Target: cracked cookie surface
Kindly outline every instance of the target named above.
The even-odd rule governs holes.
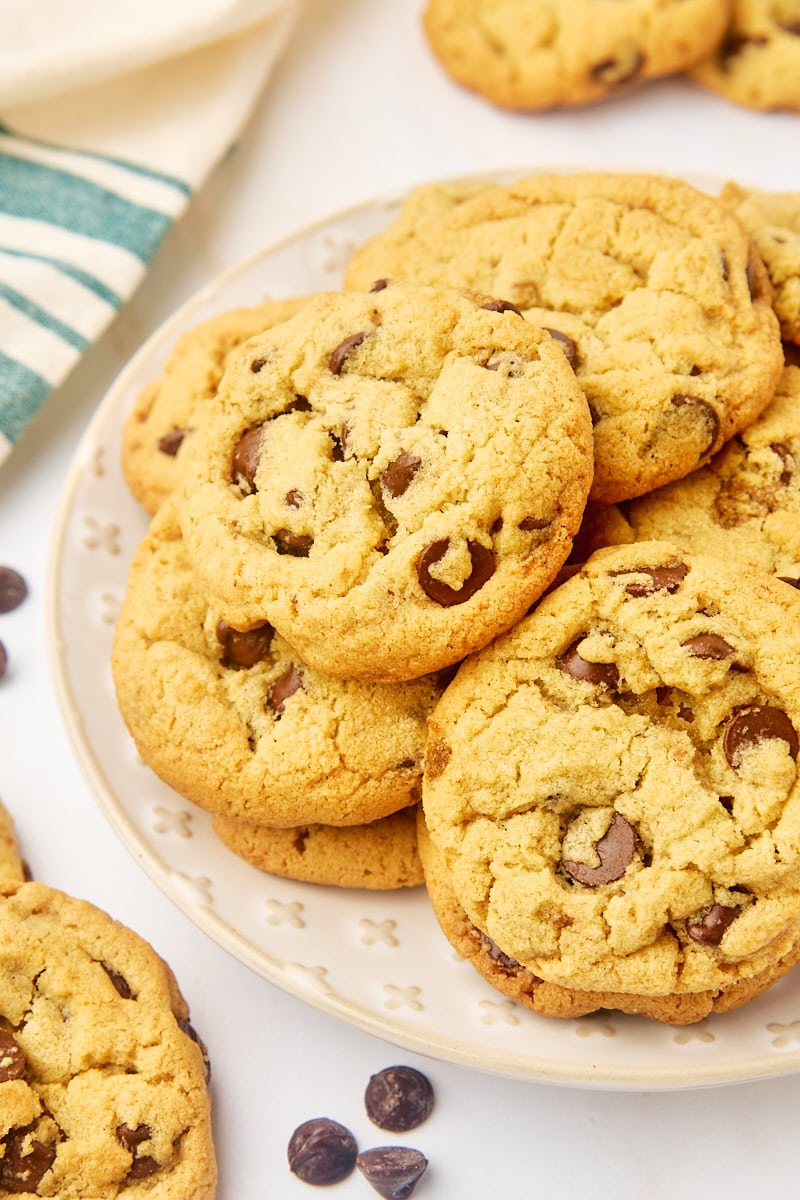
[[[443,682],[434,676],[392,685],[334,680],[309,667],[267,623],[245,634],[237,633],[225,620],[225,610],[209,604],[198,590],[181,535],[173,501],[166,502],[155,518],[133,561],[114,639],[112,669],[120,710],[143,760],[169,785],[201,807],[225,816],[283,827],[313,822],[331,825],[363,824],[393,812],[418,800],[427,717],[440,694]]]
[[[734,0],[731,19],[723,37],[712,54],[693,69],[692,75],[698,82],[743,106],[761,110],[786,109],[800,112],[800,8],[796,0]]]
[[[186,1005],[169,968],[144,940],[93,906],[38,883],[5,884],[0,891],[0,1193],[77,1200],[131,1200],[158,1195],[166,1200],[213,1200],[217,1175],[211,1132],[206,1062]]]
[[[280,323],[298,311],[307,298],[269,300],[261,305],[227,311],[185,332],[174,345],[160,377],[146,386],[140,394],[123,430],[122,467],[126,481],[136,499],[152,514],[179,483],[185,449],[217,388],[230,352],[256,333]]]
[[[761,416],[727,443],[708,465],[684,479],[627,504],[590,513],[586,520],[592,522],[590,540],[594,548],[604,544],[662,539],[674,542],[691,553],[707,553],[735,559],[800,588],[800,366],[786,366],[776,396]],[[576,545],[586,539],[581,533]]]
[[[357,251],[345,272],[348,287],[365,287],[380,277],[471,288],[513,302],[531,321],[551,331],[568,356],[593,413],[595,465],[591,499],[605,503],[638,496],[694,470],[767,405],[777,384],[784,358],[766,268],[737,219],[717,200],[681,181],[660,175],[540,175],[503,187],[489,187],[462,200],[451,188],[436,207],[427,187],[419,200],[412,194],[394,222]]]
[[[800,796],[796,765],[800,719],[800,641],[795,594],[768,576],[711,556],[687,555],[669,543],[649,542],[597,552],[580,572],[548,596],[517,628],[463,665],[431,717],[422,797],[427,825],[445,860],[454,892],[470,920],[508,956],[547,982],[570,988],[660,996],[722,991],[790,962],[800,929]]]
[[[370,823],[343,827],[318,824],[309,824],[283,829],[218,815],[214,816],[213,829],[222,842],[237,855],[261,870],[287,878],[324,885],[375,890],[391,890],[420,884],[423,880],[421,864],[417,850],[416,827],[418,804]]]
[[[179,516],[198,583],[237,629],[270,621],[310,664],[337,677],[380,681],[411,679],[451,664],[513,624],[548,585],[568,553],[587,496],[592,472],[591,425],[586,401],[556,343],[505,303],[448,290],[389,284],[372,293],[332,293],[319,297],[288,322],[250,341],[231,361],[206,424],[193,444]]]
[[[654,78],[684,70],[710,53],[724,32],[728,16],[727,0],[691,0],[677,5],[664,0],[629,0],[624,4],[610,5],[597,0],[429,0],[423,19],[428,39],[435,53],[451,77],[504,108],[539,109],[562,105],[576,105],[601,100]]]

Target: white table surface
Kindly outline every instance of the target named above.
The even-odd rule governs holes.
[[[424,1200],[471,1200],[562,1193],[584,1197],[653,1198],[794,1192],[798,1168],[794,1114],[800,1083],[796,1076],[692,1091],[605,1092],[505,1079],[418,1057],[346,1025],[282,992],[222,951],[164,896],[115,837],[77,765],[56,700],[46,649],[45,580],[53,524],[72,455],[90,416],[120,368],[162,320],[210,278],[262,246],[340,208],[436,178],[519,167],[591,165],[708,173],[800,191],[800,116],[750,113],[683,81],[666,81],[604,105],[536,116],[502,113],[449,81],[430,54],[419,27],[421,0],[306,0],[296,31],[234,153],[218,168],[181,223],[170,232],[138,294],[43,411],[0,473],[0,561],[21,570],[31,586],[28,601],[0,622],[13,665],[0,686],[0,794],[13,815],[36,877],[101,906],[146,937],[173,966],[213,1059],[214,1120],[220,1171],[219,1200],[259,1200],[316,1194],[287,1172],[285,1146],[295,1125],[313,1116],[330,1115],[351,1126],[364,1147],[383,1140],[364,1115],[362,1093],[371,1072],[402,1061],[426,1070],[438,1094],[434,1116],[406,1140],[425,1151],[432,1165],[415,1193]],[[358,1173],[328,1192],[343,1198],[375,1195]]]

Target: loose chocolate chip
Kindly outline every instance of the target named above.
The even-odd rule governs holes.
[[[8,664],[8,657],[6,648],[3,642],[0,640],[0,680],[4,677],[6,673]]]
[[[260,372],[266,364],[267,360],[266,357],[260,356],[255,358],[251,361],[250,368],[251,372],[256,374]]]
[[[613,689],[617,686],[619,679],[618,667],[613,663],[597,663],[588,661],[581,656],[577,649],[579,639],[560,656],[556,660],[556,664],[560,670],[574,679]]]
[[[724,638],[714,633],[703,633],[688,639],[681,644],[689,651],[691,656],[703,659],[724,660],[734,656],[735,650]]]
[[[0,566],[0,613],[7,613],[18,607],[27,596],[28,589],[24,578],[15,570],[7,566]]]
[[[516,305],[511,302],[499,299],[493,299],[480,306],[485,310],[494,311],[501,313],[506,312],[512,312],[521,317],[523,316],[522,312]]]
[[[174,428],[169,431],[158,439],[158,449],[163,453],[172,457],[176,456],[186,436],[191,430],[188,428]]]
[[[251,488],[255,488],[255,477],[260,459],[263,426],[259,425],[245,432],[239,439],[234,449],[231,465],[231,475],[234,482],[243,480]]]
[[[638,50],[632,57],[631,61],[627,64],[614,57],[603,60],[592,67],[591,74],[595,81],[607,87],[616,87],[633,81],[640,73],[644,64],[644,57]]]
[[[156,1159],[151,1156],[135,1157],[130,1168],[126,1176],[126,1182],[141,1180],[149,1177],[159,1170],[160,1165]]]
[[[362,1152],[357,1156],[356,1165],[366,1180],[384,1200],[407,1200],[413,1193],[419,1180],[428,1166],[428,1161],[422,1153],[415,1149],[398,1146],[387,1146],[370,1149]]]
[[[273,684],[270,689],[267,698],[268,704],[278,716],[283,715],[285,701],[303,686],[302,676],[292,663]]]
[[[786,365],[800,365],[800,345],[796,343],[785,341],[783,344],[784,360]]]
[[[735,770],[738,766],[743,752],[766,739],[780,739],[788,744],[790,754],[793,759],[797,758],[799,745],[798,736],[787,714],[780,707],[752,705],[740,709],[727,723],[723,737],[723,749],[728,762]]]
[[[278,554],[290,555],[296,557],[307,557],[314,540],[312,536],[298,534],[282,527],[275,532],[274,537]]]
[[[105,962],[101,962],[100,964],[108,976],[120,996],[124,999],[136,999],[130,985],[123,975],[112,968]]]
[[[615,813],[607,831],[597,843],[595,848],[601,864],[595,867],[569,860],[562,860],[564,868],[577,882],[590,886],[595,886],[612,882],[621,877],[633,860],[635,852],[635,832],[633,827],[620,813]]]
[[[128,1151],[134,1154],[139,1144],[149,1139],[152,1135],[152,1130],[147,1124],[141,1123],[134,1129],[125,1123],[122,1123],[116,1127],[115,1132],[118,1140]]]
[[[421,1072],[412,1067],[396,1065],[384,1069],[370,1077],[365,1093],[364,1099],[367,1115],[372,1122],[382,1129],[394,1132],[404,1132],[417,1128],[430,1116],[434,1101],[433,1088],[428,1078]]]
[[[709,945],[718,945],[727,929],[739,914],[740,910],[739,906],[723,906],[719,904],[713,904],[698,921],[687,922],[686,930],[689,937],[697,943]]]
[[[384,469],[380,476],[381,483],[388,493],[395,498],[404,494],[414,478],[421,464],[421,458],[408,451],[404,451]]]
[[[574,369],[577,363],[578,355],[577,344],[573,339],[559,330],[549,327],[543,327],[557,343],[560,347],[565,355],[570,365]]]
[[[549,519],[532,516],[528,516],[518,523],[518,528],[523,531],[540,531],[548,528],[551,523]]]
[[[26,1066],[25,1056],[22,1048],[13,1035],[4,1029],[0,1029],[0,1083],[6,1082],[24,1077]]]
[[[444,556],[449,546],[449,539],[442,539],[429,544],[422,552],[417,561],[417,574],[420,585],[427,596],[437,604],[447,607],[466,602],[491,578],[495,569],[495,557],[493,551],[474,541],[468,541],[467,545],[471,561],[471,572],[460,588],[455,589],[430,575],[430,567]]]
[[[649,576],[649,581],[633,581],[627,584],[625,590],[628,595],[638,598],[643,597],[662,590],[672,593],[676,591],[687,574],[689,569],[684,563],[678,562],[656,567],[639,567],[613,571],[609,573],[614,577],[632,574],[641,574]]]
[[[335,375],[339,375],[350,352],[356,348],[363,342],[367,335],[367,331],[361,331],[345,338],[334,350],[331,354],[328,362],[329,370]]]
[[[44,1144],[31,1136],[34,1128],[32,1125],[12,1130],[4,1139],[5,1154],[0,1163],[0,1187],[13,1194],[20,1193],[34,1193],[56,1158],[55,1148]]]
[[[220,620],[216,627],[216,635],[223,648],[223,666],[235,668],[248,668],[268,658],[270,648],[274,635],[274,629],[269,623],[265,623],[251,630],[244,632],[233,629],[225,620]]]
[[[358,1151],[354,1136],[347,1128],[328,1118],[317,1118],[305,1122],[295,1129],[288,1144],[288,1158],[290,1171],[303,1181],[316,1186],[326,1186],[336,1183],[350,1175],[354,1169]]]
[[[388,286],[388,281],[386,278],[382,278],[375,281],[372,285],[369,290],[372,294],[383,290]]]

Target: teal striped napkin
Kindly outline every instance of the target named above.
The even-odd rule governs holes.
[[[30,422],[135,290],[166,233],[214,165],[235,140],[289,34],[294,17],[294,0],[272,1],[270,19],[244,33],[205,45],[180,59],[170,59],[93,84],[90,88],[6,111],[0,125],[0,463],[8,456]]]
[[[20,137],[0,125],[0,461],[6,455],[54,387],[64,379],[91,342],[102,333],[122,303],[137,286],[172,221],[183,212],[193,191],[187,182],[121,160],[94,154],[72,152]]]

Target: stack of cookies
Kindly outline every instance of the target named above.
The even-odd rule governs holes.
[[[89,903],[28,878],[10,816],[0,804],[0,1096],[0,1193],[77,1200],[168,1196],[180,1200],[212,1200],[216,1192],[217,1170],[211,1129],[208,1058],[189,1020],[189,1010],[170,968],[142,938]]]
[[[796,776],[800,706],[798,595],[800,564],[791,401],[799,386],[782,339],[797,338],[796,198],[747,194],[732,185],[717,199],[666,177],[589,174],[423,188],[410,196],[393,223],[353,255],[343,290],[230,315],[188,334],[128,422],[123,465],[132,489],[156,515],[132,566],[112,662],[120,708],[143,758],[169,785],[214,814],[214,830],[237,854],[268,871],[318,882],[389,889],[424,880],[445,936],[496,986],[544,1014],[571,1016],[607,1006],[679,1023],[741,1004],[779,978],[800,954],[800,791]],[[635,515],[663,495],[684,524],[659,528]],[[747,556],[743,545],[760,537],[783,549]],[[702,509],[714,480],[727,499]],[[722,512],[719,542],[702,532]]]
[[[634,0],[612,6],[597,0],[428,0],[422,21],[432,51],[451,78],[501,107],[531,111],[600,101],[630,91],[651,80],[682,73],[740,105],[759,110],[786,109],[800,112],[800,8],[795,0],[684,0],[678,5],[656,0]]]

